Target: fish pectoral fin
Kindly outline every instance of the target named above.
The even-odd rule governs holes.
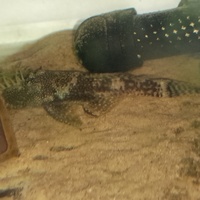
[[[95,95],[94,98],[84,103],[83,108],[85,112],[91,115],[96,117],[100,116],[100,115],[105,113],[111,109],[116,103],[118,99],[116,96],[106,95]]]
[[[67,101],[63,102],[52,102],[43,104],[43,108],[45,109],[47,113],[55,119],[59,121],[73,126],[78,127],[82,125],[81,119],[72,112],[72,110],[73,102]]]

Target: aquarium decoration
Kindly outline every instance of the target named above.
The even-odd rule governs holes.
[[[138,14],[134,8],[116,11],[92,17],[84,21],[78,28],[75,35],[74,44],[75,52],[82,63],[90,72],[117,72],[126,71],[141,66],[145,60],[154,59],[176,55],[192,53],[200,51],[200,1],[194,0],[182,0],[177,8],[161,11],[144,14]]]
[[[4,102],[2,98],[0,98],[0,161],[3,161],[8,158],[19,155],[19,153],[15,137],[12,125],[10,120],[6,109],[4,105]]]

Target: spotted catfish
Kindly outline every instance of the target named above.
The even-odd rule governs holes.
[[[144,76],[136,76],[131,74],[125,73],[95,74],[86,72],[72,71],[47,71],[39,70],[35,72],[29,72],[25,74],[21,73],[17,73],[13,75],[2,75],[1,81],[2,95],[8,105],[13,108],[22,108],[28,106],[41,106],[54,118],[62,122],[74,125],[80,125],[82,120],[72,112],[70,112],[71,106],[76,103],[81,104],[85,112],[93,116],[98,116],[104,113],[112,107],[120,98],[129,94],[138,95],[160,97],[172,97],[187,94],[200,93],[200,88],[191,85],[183,82],[162,78],[151,78]]]

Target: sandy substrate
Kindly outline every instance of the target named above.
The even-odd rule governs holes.
[[[128,97],[120,101],[118,105],[105,115],[95,118],[85,114],[81,107],[76,108],[83,122],[82,127],[78,128],[55,121],[41,108],[29,108],[18,110],[9,110],[10,115],[20,152],[20,157],[10,159],[0,164],[0,191],[18,188],[8,195],[0,195],[0,199],[6,200],[10,199],[29,200],[66,200],[70,199],[77,200],[83,199],[119,200],[131,199],[138,200],[154,200],[158,199],[167,200],[200,200],[200,96],[190,96],[172,98]],[[25,47],[16,54],[8,58],[0,64],[1,68],[22,68],[26,67],[35,68],[42,67],[46,69],[73,69],[84,70],[78,62],[73,53],[71,45],[72,41],[72,31],[63,31],[46,37],[33,44]],[[137,74],[149,74],[158,77],[166,77],[186,81],[200,86],[200,62],[199,55],[189,55],[187,56],[178,56],[145,62],[144,66],[131,72]]]

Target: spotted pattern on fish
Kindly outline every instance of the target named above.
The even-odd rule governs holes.
[[[137,76],[126,73],[95,74],[91,73],[74,71],[48,71],[38,70],[40,71],[26,73],[25,75],[18,73],[14,76],[11,73],[11,80],[14,77],[17,83],[13,83],[9,78],[7,73],[6,78],[0,80],[3,87],[2,95],[7,105],[13,108],[22,108],[28,106],[43,106],[46,111],[54,118],[60,121],[77,126],[81,124],[81,120],[74,113],[70,112],[71,106],[76,103],[82,105],[85,112],[93,116],[98,116],[104,113],[108,110],[122,97],[129,95],[138,96],[136,95],[159,97],[171,97],[189,94],[196,94],[200,93],[200,88],[196,87],[184,82],[162,78],[151,78],[144,76]]]

